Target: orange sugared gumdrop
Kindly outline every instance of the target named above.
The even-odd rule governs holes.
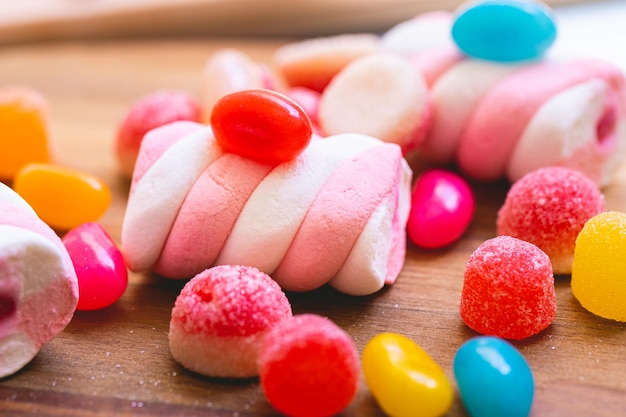
[[[576,240],[571,280],[572,291],[574,295],[585,309],[598,316],[626,323],[626,256],[626,213],[611,211],[598,214],[590,219],[584,226]]]
[[[25,165],[32,162],[48,163],[52,160],[49,138],[48,116],[46,100],[40,93],[28,87],[12,86],[0,89],[0,180],[11,181],[19,170]]]
[[[16,192],[22,196],[32,207],[42,220],[56,230],[68,230],[81,224],[98,220],[108,208],[111,200],[110,189],[99,179],[86,173],[50,164],[28,164],[16,174],[13,186]]]

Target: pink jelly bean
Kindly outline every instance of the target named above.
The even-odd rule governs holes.
[[[455,173],[439,169],[433,169],[422,174],[416,181],[412,194],[412,205],[407,226],[408,237],[417,246],[430,249],[440,248],[448,245],[459,239],[469,225],[473,217],[475,208],[475,200],[471,189],[465,180]]]
[[[321,94],[314,90],[309,89],[305,87],[291,87],[286,91],[286,95],[300,105],[310,118],[312,123],[317,124],[318,120],[317,118],[318,114],[319,104]]]
[[[79,292],[78,310],[94,310],[103,308],[112,304],[120,298],[128,286],[128,275],[122,254],[114,242],[102,226],[95,222],[85,223],[70,230],[62,239],[73,263],[78,280]]]

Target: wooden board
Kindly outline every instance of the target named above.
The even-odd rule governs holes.
[[[358,31],[382,31],[401,21],[411,18],[421,12],[438,9],[454,10],[464,0],[318,0],[312,1],[258,0],[99,0],[81,1],[59,0],[21,0],[0,2],[0,44],[78,38],[202,35],[221,36],[309,36]],[[547,5],[556,6],[580,2],[583,0],[546,0]]]
[[[77,416],[111,415],[128,416],[275,416],[256,380],[223,380],[200,377],[185,370],[169,357],[167,334],[172,304],[183,284],[143,274],[131,274],[129,288],[116,305],[98,312],[78,312],[66,330],[44,348],[28,366],[13,376],[0,380],[0,415]],[[201,66],[216,48],[227,46],[240,48],[257,60],[267,62],[276,42],[238,42],[225,40],[192,42],[72,43],[6,47],[0,51],[0,84],[25,84],[40,90],[49,99],[53,128],[58,145],[59,163],[93,173],[107,182],[113,191],[113,204],[101,222],[118,243],[129,184],[120,177],[112,150],[116,126],[134,100],[159,88],[180,88],[199,95]],[[453,382],[451,363],[458,347],[475,334],[464,325],[458,313],[464,266],[471,252],[486,239],[495,236],[495,214],[505,198],[507,183],[472,184],[478,200],[477,215],[463,239],[446,250],[426,251],[409,246],[405,267],[396,284],[369,297],[347,297],[326,288],[307,294],[289,294],[295,313],[311,312],[326,315],[350,333],[360,352],[371,336],[389,330],[409,336],[433,356]],[[536,381],[536,395],[532,416],[626,416],[626,325],[599,318],[583,310],[571,293],[568,275],[556,278],[558,313],[555,322],[541,334],[515,344],[531,364]],[[357,396],[342,416],[382,416],[363,381]],[[607,209],[626,211],[626,169],[622,169],[615,184],[605,190]],[[466,416],[457,394],[448,416]],[[417,174],[424,167],[419,161],[412,161]]]

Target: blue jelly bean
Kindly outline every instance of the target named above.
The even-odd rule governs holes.
[[[551,9],[539,2],[524,0],[482,0],[468,3],[457,10],[457,14],[452,26],[452,37],[461,51],[472,57],[486,60],[504,62],[514,62],[535,59],[541,57],[556,40],[557,32],[555,21]]]
[[[530,368],[525,359],[515,347],[503,339],[491,336],[480,336],[469,340],[458,349],[454,358],[453,367],[454,373],[463,403],[469,414],[473,417],[528,417],[531,408],[534,394],[534,379]]]

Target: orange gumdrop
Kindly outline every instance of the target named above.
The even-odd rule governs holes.
[[[111,199],[110,191],[106,184],[94,176],[78,171],[50,164],[39,164],[33,163],[25,166],[16,174],[13,186],[15,191],[23,197],[32,207],[42,220],[56,230],[69,230],[81,224],[98,220],[102,216],[109,206]]]
[[[11,181],[23,166],[33,162],[46,163],[51,162],[52,154],[49,144],[48,111],[46,101],[43,96],[36,91],[26,87],[13,86],[0,89],[0,180]]]

